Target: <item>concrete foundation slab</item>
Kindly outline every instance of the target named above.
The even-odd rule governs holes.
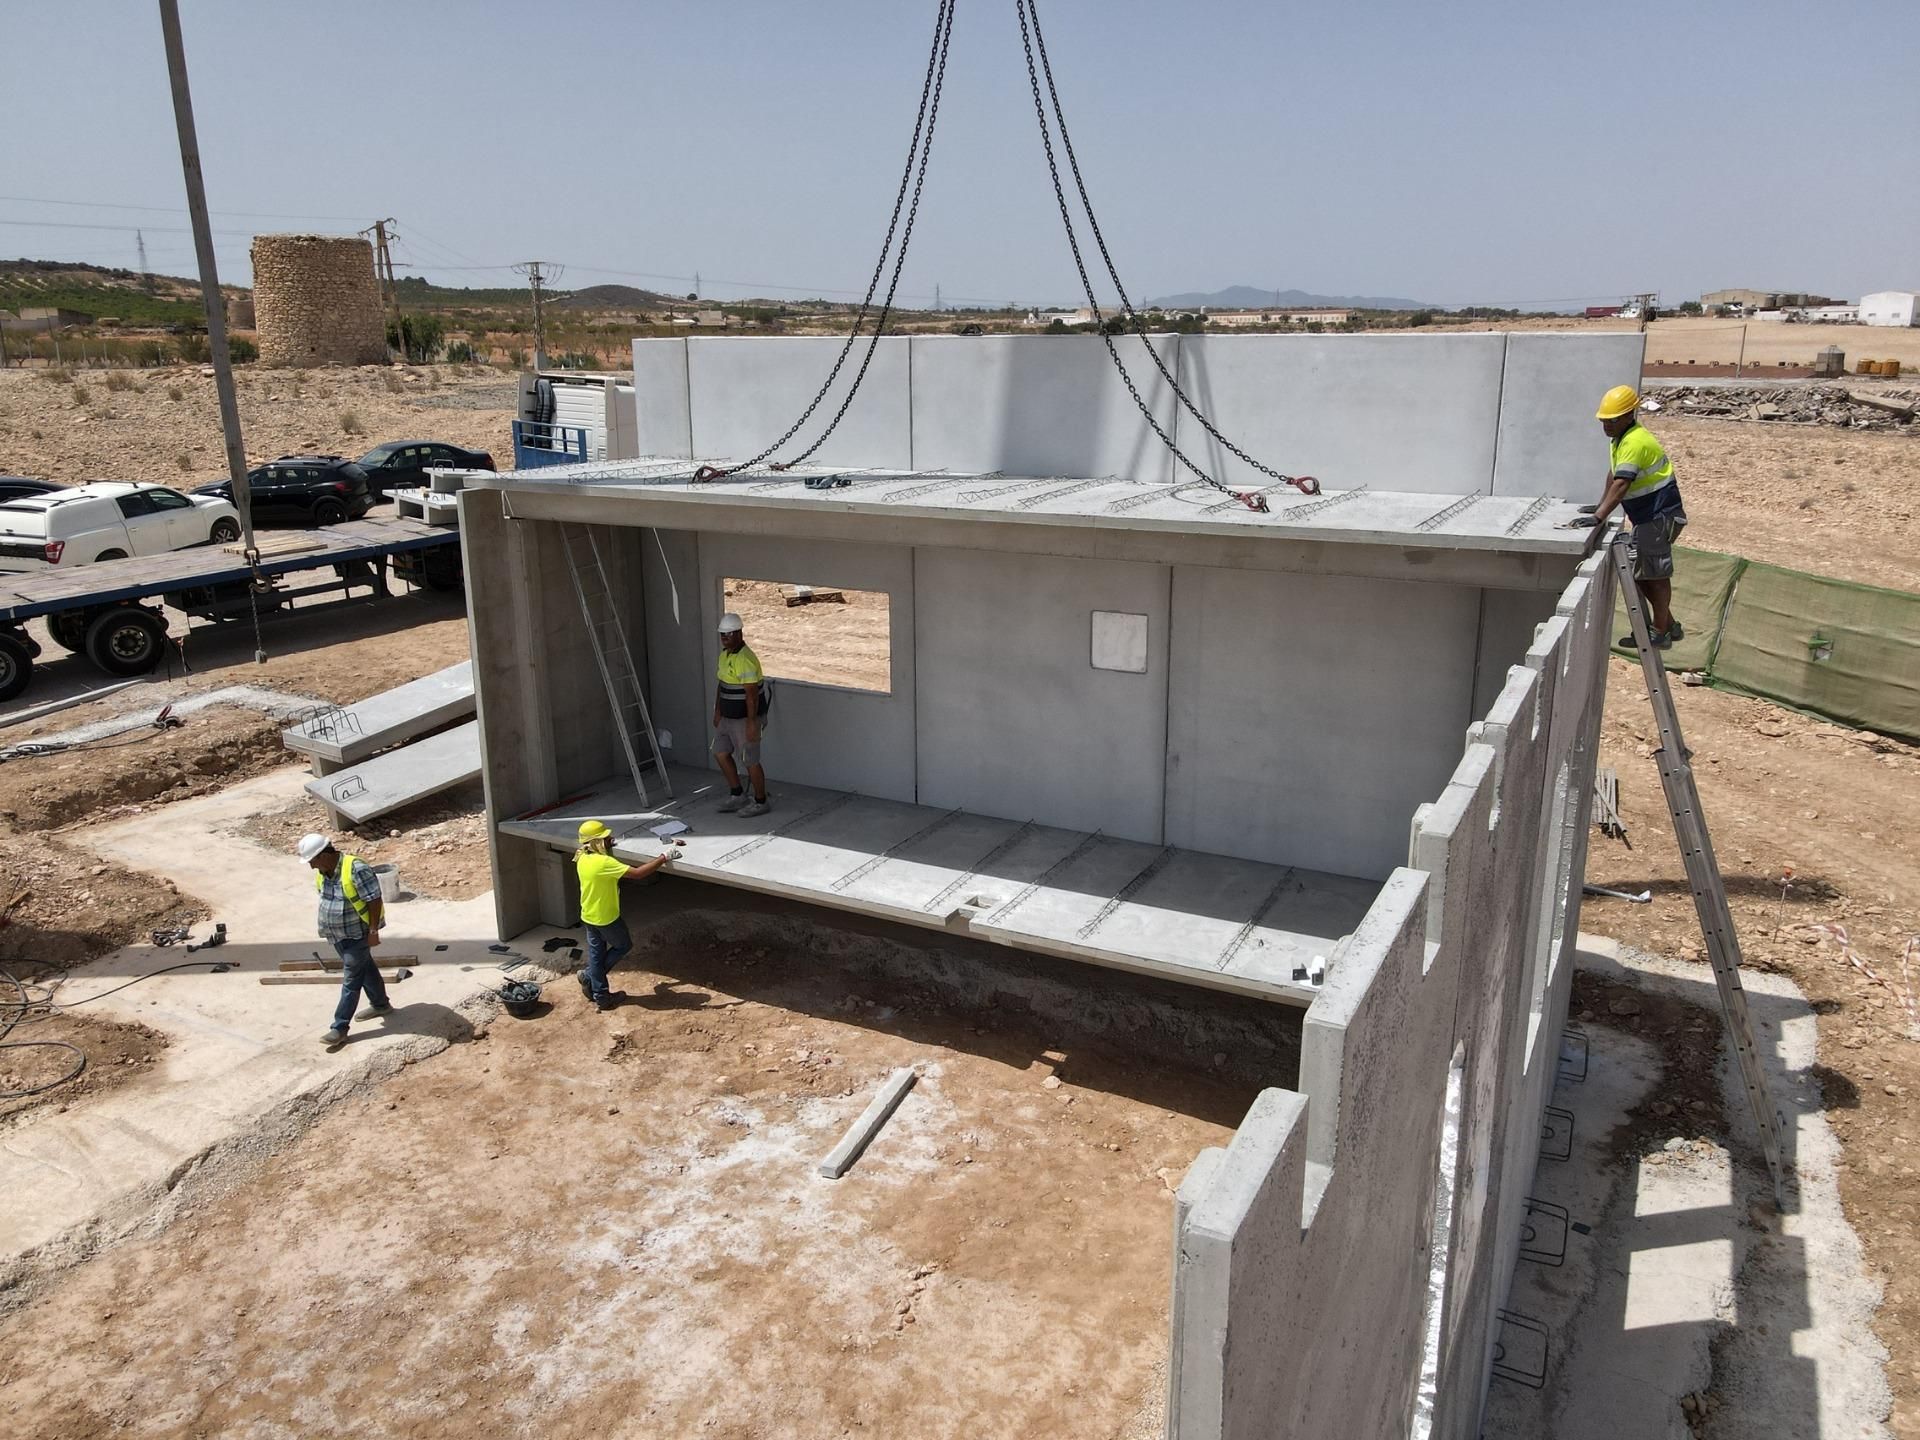
[[[476,720],[307,783],[307,792],[355,825],[480,777],[479,724]]]
[[[673,873],[931,928],[956,928],[1011,947],[1294,1004],[1309,1005],[1320,991],[1293,972],[1332,949],[1363,917],[1379,887],[1365,880],[1132,842],[1099,835],[800,786],[777,786],[773,812],[750,819],[716,810],[725,792],[710,772],[670,767],[676,799],[643,809],[630,783],[616,777],[556,807],[499,823],[500,832],[571,853],[582,819],[599,818],[616,832],[614,852],[637,863],[663,848],[649,829],[676,820],[687,824]],[[573,916],[555,913],[547,922],[565,925]]]

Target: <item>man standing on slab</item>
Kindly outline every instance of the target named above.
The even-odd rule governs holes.
[[[1640,399],[1633,387],[1621,384],[1607,391],[1596,413],[1610,442],[1610,467],[1603,497],[1592,513],[1576,523],[1591,526],[1602,524],[1616,507],[1623,508],[1631,527],[1630,547],[1636,584],[1649,606],[1651,644],[1663,649],[1684,637],[1683,625],[1671,614],[1673,543],[1687,522],[1672,461],[1656,438],[1636,418]],[[1618,641],[1623,647],[1632,647],[1631,635]]]
[[[736,612],[723,614],[718,628],[721,648],[717,663],[717,684],[713,723],[716,735],[712,747],[730,792],[718,809],[753,817],[770,809],[761,758],[761,723],[767,709],[765,679],[756,654],[745,645],[742,620]],[[744,765],[753,790],[750,800],[744,794],[739,766]]]

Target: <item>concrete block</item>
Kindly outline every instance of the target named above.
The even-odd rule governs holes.
[[[1018,476],[1124,477],[1158,484],[1173,481],[1173,462],[1126,391],[1100,338],[1089,336],[927,337],[913,337],[913,464],[919,468],[977,472],[999,471]],[[1123,363],[1157,422],[1173,434],[1173,395],[1136,336],[1116,340]],[[1151,336],[1151,343],[1170,373],[1175,373],[1178,336]]]
[[[1641,333],[1563,334],[1522,332],[1505,335],[1505,364],[1499,411],[1498,455],[1492,491],[1501,496],[1551,496],[1585,502],[1599,499],[1607,468],[1607,443],[1593,413],[1601,396],[1615,384],[1639,385],[1645,340]]]
[[[637,433],[635,454],[686,459],[694,457],[692,434],[687,337],[634,339],[632,347],[635,380],[633,388],[633,423]]]
[[[836,337],[777,337],[746,339],[690,337],[686,341],[693,455],[705,460],[745,460],[771,444],[796,421],[827,378],[844,343]],[[821,464],[910,469],[914,466],[908,383],[907,338],[882,337],[859,391],[839,426],[813,458]],[[841,405],[866,350],[864,337],[841,369],[832,388],[804,427],[772,459],[789,459],[815,440]]]
[[[1315,335],[1183,336],[1180,343],[1181,384],[1229,439],[1260,461],[1286,474],[1314,474],[1328,490],[1368,489],[1454,495],[1492,492],[1504,337],[1497,334]],[[1177,441],[1218,477],[1240,488],[1267,486],[1271,481],[1220,448],[1184,410]]]

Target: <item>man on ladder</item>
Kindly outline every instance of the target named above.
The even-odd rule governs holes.
[[[769,705],[766,682],[758,657],[745,645],[742,620],[730,611],[722,616],[719,626],[720,653],[717,662],[717,685],[713,722],[716,735],[712,746],[730,792],[718,809],[751,817],[763,814],[770,808],[761,760],[761,726]],[[751,800],[744,796],[740,768],[743,764],[752,787]]]
[[[1576,525],[1599,526],[1617,506],[1623,508],[1630,524],[1635,584],[1651,609],[1651,643],[1662,650],[1684,637],[1683,625],[1671,615],[1672,545],[1687,522],[1672,462],[1656,438],[1637,419],[1639,397],[1630,385],[1618,385],[1607,391],[1596,413],[1610,442],[1610,468],[1603,497]],[[1634,645],[1631,635],[1618,640],[1622,648]]]

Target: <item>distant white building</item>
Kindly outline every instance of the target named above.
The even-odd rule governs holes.
[[[1899,327],[1913,327],[1920,323],[1920,295],[1912,291],[1887,291],[1863,295],[1859,305],[1859,319],[1863,324]]]

